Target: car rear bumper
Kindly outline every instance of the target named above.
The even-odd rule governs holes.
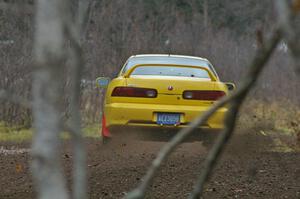
[[[185,127],[191,122],[198,116],[204,113],[211,106],[194,106],[172,105],[149,104],[123,103],[114,103],[110,104],[106,104],[104,109],[104,113],[106,120],[106,126],[109,128],[115,126],[130,126],[153,127],[160,127],[160,125],[156,123],[157,117],[157,113],[180,113],[180,124],[175,126],[171,126],[165,125],[162,127],[173,127],[171,128]],[[223,107],[210,117],[208,121],[202,127],[216,129],[222,129],[224,125],[224,117],[227,111],[227,108]]]

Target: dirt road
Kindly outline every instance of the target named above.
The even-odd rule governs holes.
[[[300,198],[300,153],[295,151],[293,152],[274,152],[270,151],[270,138],[246,134],[236,136],[227,149],[216,169],[214,174],[205,189],[204,198]],[[86,143],[88,151],[88,170],[89,198],[120,198],[137,185],[159,149],[165,143],[159,142],[134,141],[118,142],[103,146],[98,139],[86,139]],[[191,143],[185,143],[169,158],[168,162],[164,164],[162,169],[155,181],[149,190],[147,198],[186,198],[193,185],[202,163],[207,153],[207,149],[202,146],[200,142],[195,142]],[[35,196],[32,185],[29,166],[30,156],[28,152],[29,144],[27,143],[18,144],[12,143],[0,143],[0,180],[0,198],[17,199],[34,198]],[[70,169],[72,158],[68,141],[65,141],[62,155],[63,163],[66,174],[70,181]]]

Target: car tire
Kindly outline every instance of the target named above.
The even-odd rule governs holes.
[[[112,138],[108,137],[103,136],[102,139],[102,144],[105,145],[109,143],[110,143],[111,139]]]
[[[214,144],[218,136],[218,133],[209,132],[204,135],[206,136],[203,136],[202,141],[202,145],[206,148],[210,149]]]

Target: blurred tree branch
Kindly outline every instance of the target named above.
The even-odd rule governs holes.
[[[238,91],[239,93],[237,96],[231,99],[230,104],[231,105],[228,113],[226,117],[225,126],[224,130],[218,138],[212,149],[210,150],[208,155],[204,163],[204,167],[195,185],[192,193],[189,198],[194,199],[199,198],[202,193],[205,183],[208,179],[210,175],[225,147],[231,137],[233,133],[236,121],[237,116],[239,109],[252,87],[255,83],[265,65],[270,58],[273,52],[281,39],[281,35],[278,30],[275,30],[269,41],[257,50],[255,57],[250,65],[250,70],[244,82],[250,82],[242,85]]]
[[[300,6],[300,1],[295,1],[291,8],[289,7],[286,1],[276,0],[275,4],[278,12],[278,27],[265,48],[261,48],[261,50],[257,51],[256,58],[253,60],[259,60],[259,56],[260,57],[266,60],[259,63],[252,63],[252,68],[254,71],[256,67],[263,68],[266,62],[270,57],[272,53],[276,47],[281,38],[286,39],[291,50],[298,70],[299,70],[300,52],[300,48],[295,28],[298,26],[291,25],[295,17],[296,12],[292,13],[298,2]],[[233,99],[230,111],[227,116],[225,123],[226,127],[221,135],[218,139],[214,146],[209,153],[207,158],[204,163],[204,167],[195,185],[192,193],[189,198],[194,199],[199,198],[202,194],[205,182],[207,181],[215,165],[218,158],[222,152],[227,142],[230,138],[233,132],[235,124],[237,114],[240,106],[246,96],[247,92],[246,94],[234,99]],[[252,78],[257,80],[259,73],[252,73]],[[259,52],[263,50],[265,52]],[[297,13],[299,10],[297,8]]]
[[[36,131],[33,142],[32,151],[32,170],[36,189],[38,194],[38,198],[47,199],[55,198],[58,199],[64,199],[69,198],[66,188],[66,182],[62,174],[62,170],[59,157],[60,140],[59,135],[61,131],[61,117],[60,102],[62,94],[63,70],[66,59],[65,47],[65,32],[66,14],[68,11],[66,1],[56,0],[51,1],[45,0],[39,0],[37,3],[36,28],[34,52],[36,69],[33,75],[33,112],[34,120],[33,124]]]
[[[72,143],[74,156],[73,165],[73,198],[78,199],[87,198],[86,191],[86,155],[82,135],[81,126],[80,103],[80,91],[81,77],[82,69],[84,65],[83,54],[81,46],[83,41],[85,40],[85,34],[90,15],[92,0],[77,0],[79,1],[74,3],[77,5],[70,5],[70,9],[72,6],[76,12],[72,14],[74,15],[69,15],[70,19],[67,25],[67,30],[66,35],[70,42],[71,47],[69,52],[70,62],[70,117],[68,121],[72,138]]]
[[[298,0],[293,1],[292,5],[290,6],[289,6],[287,1],[280,0],[276,0],[275,3],[277,11],[280,30],[283,34],[283,38],[287,43],[293,57],[297,72],[300,73],[300,50],[299,29],[297,33],[297,30],[298,26],[296,25],[294,20],[297,13],[299,13],[300,9],[300,1]]]

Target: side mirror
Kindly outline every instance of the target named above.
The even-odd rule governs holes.
[[[236,87],[234,83],[226,82],[225,84],[227,87],[229,91],[231,91],[235,89]]]
[[[99,88],[106,88],[108,85],[110,81],[110,78],[106,77],[98,77],[96,80],[96,86]]]

